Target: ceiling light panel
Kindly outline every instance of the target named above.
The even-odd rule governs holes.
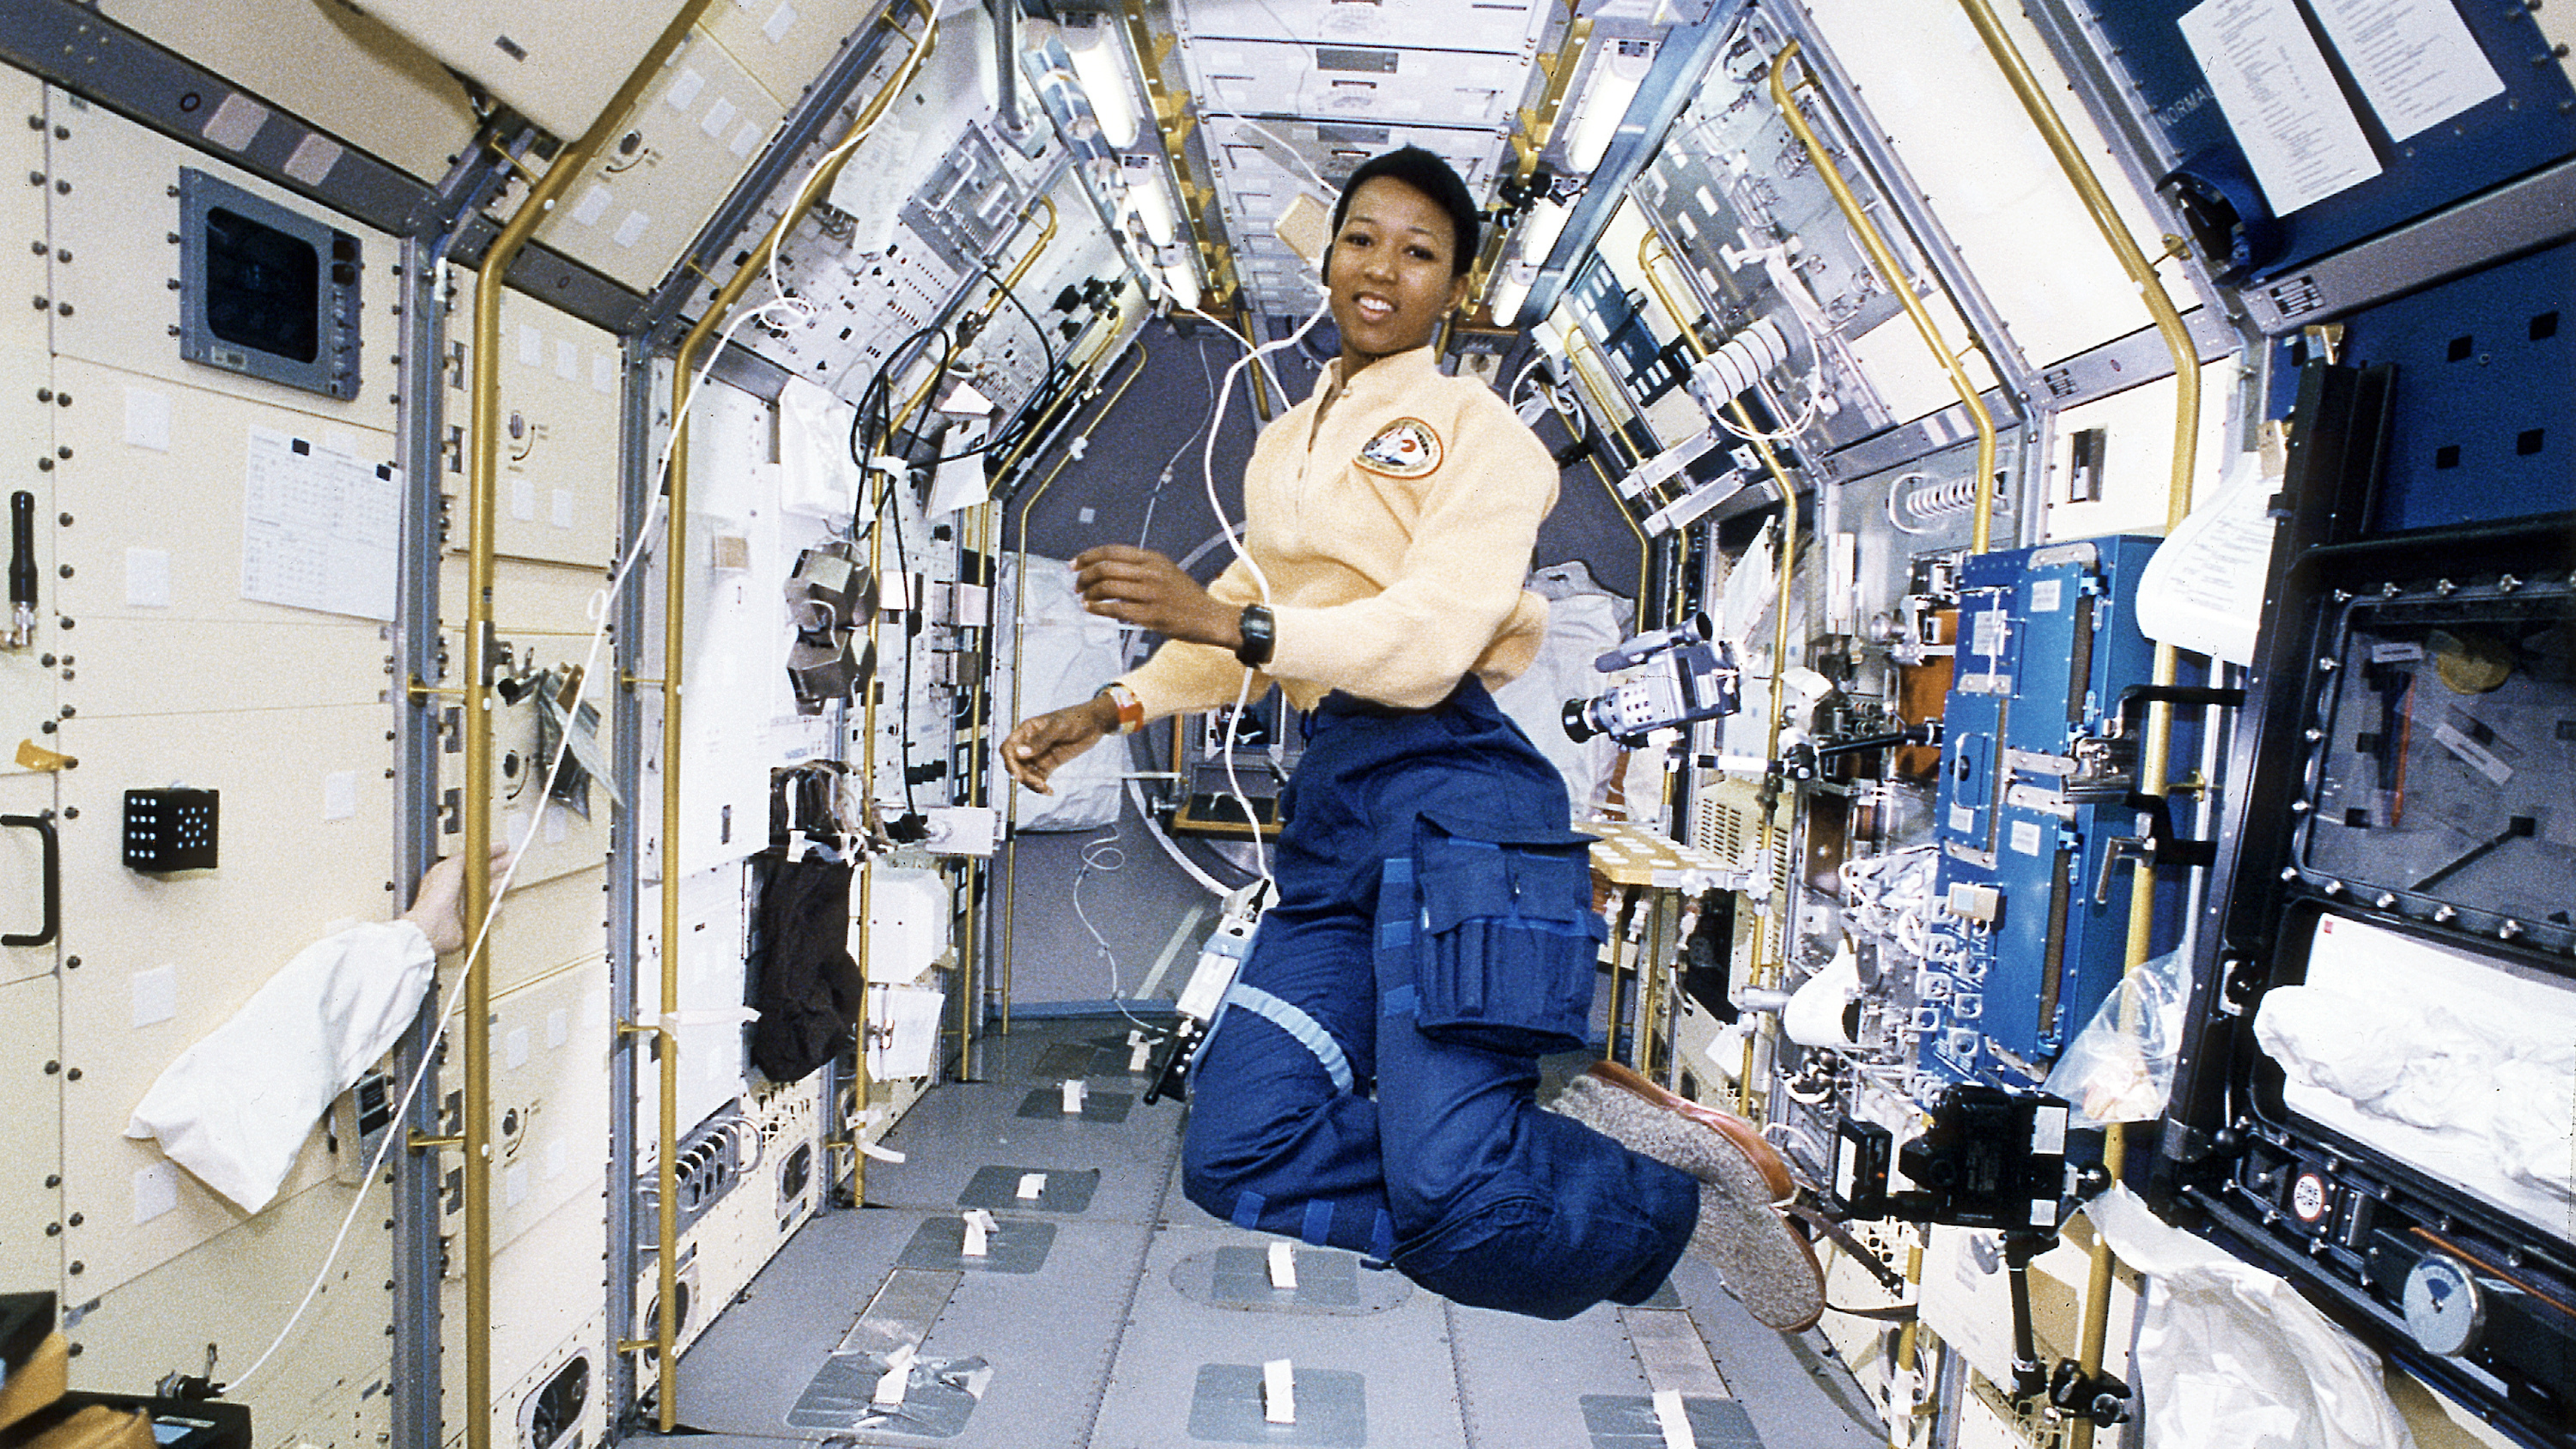
[[[1547,0],[1189,0],[1175,6],[1174,23],[1185,40],[1207,38],[1401,48],[1436,35],[1443,49],[1523,54],[1535,46],[1553,8]]]
[[[1348,46],[1321,46],[1275,41],[1207,40],[1182,47],[1184,66],[1209,118],[1224,113],[1397,123],[1436,123],[1475,127],[1501,127],[1522,94],[1530,64],[1518,54]]]

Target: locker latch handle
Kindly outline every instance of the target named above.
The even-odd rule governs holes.
[[[46,946],[57,940],[60,922],[60,855],[58,835],[49,813],[44,815],[0,815],[0,827],[35,829],[43,842],[42,871],[43,913],[41,929],[36,934],[0,934],[0,945],[11,947]]]

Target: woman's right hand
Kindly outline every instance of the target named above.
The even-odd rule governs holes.
[[[1047,781],[1052,772],[1117,730],[1116,706],[1104,695],[1096,695],[1081,703],[1027,719],[1018,724],[1002,743],[1003,766],[1015,780],[1039,794],[1053,794]]]

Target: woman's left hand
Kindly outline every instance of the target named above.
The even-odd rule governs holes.
[[[1089,612],[1156,632],[1170,638],[1235,650],[1241,646],[1240,608],[1218,600],[1163,554],[1125,545],[1105,545],[1084,551],[1072,560],[1078,589]]]

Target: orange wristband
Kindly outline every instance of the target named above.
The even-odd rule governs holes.
[[[1144,708],[1141,701],[1124,683],[1112,682],[1099,691],[1110,699],[1116,712],[1118,734],[1131,734],[1142,728],[1144,721]]]

